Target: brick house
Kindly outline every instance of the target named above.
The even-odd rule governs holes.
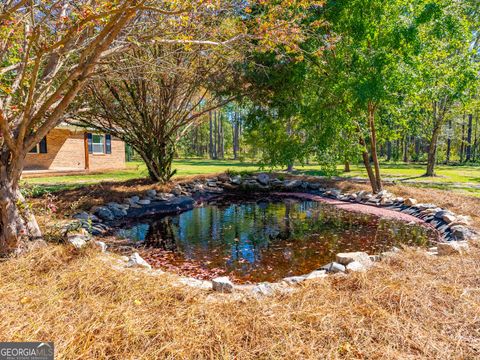
[[[27,156],[24,170],[74,171],[89,171],[117,169],[123,169],[126,167],[125,160],[125,143],[119,139],[115,138],[108,134],[103,134],[68,125],[62,124],[53,130],[38,144],[31,150]]]

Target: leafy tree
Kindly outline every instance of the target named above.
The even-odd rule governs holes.
[[[37,238],[41,237],[41,233],[19,190],[19,182],[27,153],[52,129],[62,121],[62,115],[94,72],[98,62],[113,52],[110,48],[117,46],[118,51],[128,43],[116,43],[123,30],[136,19],[138,13],[152,4],[145,0],[119,1],[92,1],[88,0],[68,1],[7,0],[0,3],[0,133],[0,252],[5,253],[17,248],[21,239],[26,237]],[[165,4],[162,9],[167,13],[177,8]]]

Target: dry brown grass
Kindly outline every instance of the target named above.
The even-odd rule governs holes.
[[[261,299],[213,295],[205,291],[176,286],[171,276],[155,277],[131,270],[120,272],[99,259],[100,255],[92,250],[78,253],[66,247],[52,246],[24,257],[0,263],[0,339],[13,341],[32,340],[54,341],[59,359],[177,359],[337,359],[480,359],[480,246],[476,243],[469,255],[434,258],[411,249],[401,256],[382,263],[369,273],[308,283],[294,293]],[[480,203],[478,199],[445,191],[393,186],[388,190],[405,197],[414,197],[423,202],[432,202],[462,214],[472,215],[478,227]],[[153,187],[149,184],[116,184],[112,189],[99,186],[75,195],[89,195],[96,201],[112,200]],[[324,184],[354,191],[368,186],[342,182]],[[59,198],[67,206],[74,193],[66,192]]]
[[[328,358],[363,359],[472,359],[480,357],[480,249],[476,247],[468,257],[431,258],[421,252],[410,250],[406,254],[383,263],[368,273],[311,282],[292,294],[260,299],[248,297],[236,301],[230,296],[212,295],[205,291],[174,286],[169,276],[155,277],[131,270],[120,272],[99,259],[99,255],[90,250],[79,254],[64,247],[52,246],[38,252],[0,264],[0,291],[1,297],[0,340],[21,341],[34,340],[55,342],[58,359],[160,359],[164,358],[199,359],[324,359]]]

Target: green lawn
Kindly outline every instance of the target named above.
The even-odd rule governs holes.
[[[467,192],[480,196],[480,166],[437,166],[437,172],[438,176],[434,178],[421,177],[425,170],[425,165],[383,163],[382,168],[382,175],[384,179],[391,179],[403,182],[413,183],[417,186],[421,186],[446,189]],[[123,181],[147,177],[147,171],[145,165],[140,162],[130,162],[125,170],[115,171],[98,174],[70,175],[24,179],[24,184],[30,185],[35,188],[50,191],[87,185],[104,181]],[[257,164],[227,160],[182,159],[174,161],[173,167],[177,170],[177,176],[219,173],[228,170],[239,172],[246,171],[256,171],[260,169]],[[340,176],[366,178],[366,173],[362,165],[352,165],[350,173],[341,173],[342,167],[338,167]],[[311,175],[324,175],[319,166],[312,165],[303,167],[299,166],[296,169],[303,173]]]

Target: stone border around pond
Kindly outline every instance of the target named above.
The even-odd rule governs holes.
[[[271,178],[268,174],[262,173],[257,175],[242,176],[238,175],[231,177],[225,174],[215,177],[178,184],[174,188],[170,193],[158,193],[154,190],[149,190],[142,194],[126,198],[123,204],[111,202],[102,206],[95,206],[88,212],[81,212],[73,216],[74,221],[63,229],[68,242],[76,248],[82,248],[92,239],[91,235],[100,236],[111,230],[118,222],[146,216],[176,214],[193,209],[196,202],[202,202],[226,194],[238,192],[288,193],[316,195],[324,198],[388,209],[415,217],[435,228],[441,236],[441,241],[426,252],[430,255],[447,255],[468,252],[468,241],[478,239],[478,233],[470,227],[471,219],[467,216],[457,215],[434,204],[420,204],[414,199],[397,197],[385,190],[377,194],[362,191],[346,194],[336,189],[324,189],[319,182],[296,180],[281,180],[277,178]],[[366,271],[378,261],[401,250],[395,247],[391,251],[373,255],[363,252],[341,253],[336,255],[336,261],[328,264],[306,275],[288,277],[277,283],[262,283],[255,285],[234,285],[227,276],[208,281],[182,277],[180,282],[186,285],[226,293],[237,291],[249,291],[254,294],[269,295],[286,285],[291,286],[307,280],[324,278],[331,274],[335,275]],[[152,267],[135,252],[126,261],[126,267],[135,267],[149,269]],[[106,251],[107,245],[100,241],[95,241],[102,251]]]

